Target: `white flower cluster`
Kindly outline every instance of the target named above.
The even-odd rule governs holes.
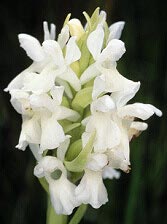
[[[114,169],[119,169],[125,172],[129,172],[130,168],[129,151],[129,143],[133,136],[137,136],[140,132],[147,129],[147,125],[144,121],[154,114],[161,116],[161,111],[149,104],[136,103],[132,104],[127,104],[129,100],[134,97],[140,86],[140,82],[134,82],[123,77],[117,70],[117,62],[125,52],[125,47],[123,42],[119,40],[125,22],[118,22],[108,27],[106,21],[106,13],[97,9],[91,17],[84,13],[87,20],[88,21],[84,29],[79,20],[75,19],[70,20],[68,16],[56,42],[55,39],[55,27],[52,23],[49,31],[47,22],[44,22],[44,41],[41,45],[37,39],[27,34],[19,34],[18,38],[21,46],[33,61],[32,65],[17,76],[8,86],[5,90],[10,92],[11,96],[11,102],[16,111],[22,115],[22,128],[17,148],[23,150],[29,145],[38,163],[34,170],[34,174],[39,178],[44,177],[48,184],[52,204],[57,214],[71,214],[74,208],[82,204],[89,204],[96,209],[108,201],[107,192],[103,182],[104,178],[119,178],[120,173]]]

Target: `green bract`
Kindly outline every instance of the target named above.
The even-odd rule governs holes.
[[[93,144],[95,136],[95,131],[91,136],[88,142],[85,147],[84,147],[76,158],[71,161],[66,161],[64,162],[67,169],[72,172],[82,172],[84,169],[87,162],[88,157],[90,154],[92,150],[93,146]],[[80,150],[81,144],[80,139],[78,142],[73,145],[74,149],[75,152],[76,146],[78,146]],[[72,152],[73,154],[75,153],[73,152]]]
[[[92,101],[92,87],[89,87],[82,89],[78,92],[77,93],[74,98],[72,102],[72,108],[78,111],[79,111],[86,108]]]

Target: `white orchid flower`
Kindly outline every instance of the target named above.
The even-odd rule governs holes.
[[[24,151],[28,145],[38,164],[34,167],[34,173],[38,178],[42,178],[41,183],[46,180],[46,191],[49,190],[51,202],[54,209],[57,214],[70,215],[75,207],[85,204],[89,204],[94,208],[98,208],[108,201],[107,191],[102,180],[107,178],[111,179],[120,177],[119,169],[127,173],[130,171],[130,141],[137,136],[149,126],[144,122],[155,113],[158,116],[162,116],[162,112],[151,104],[147,104],[137,103],[127,104],[130,99],[132,99],[140,88],[140,82],[135,82],[128,79],[121,75],[117,70],[117,62],[126,51],[124,43],[119,39],[123,30],[125,22],[122,21],[112,24],[109,28],[106,22],[106,12],[101,11],[97,8],[91,18],[86,12],[83,13],[87,21],[84,29],[79,19],[70,19],[70,14],[68,14],[60,33],[55,41],[56,29],[54,23],[49,26],[47,22],[43,22],[44,36],[44,40],[41,44],[35,37],[23,33],[18,35],[20,45],[25,51],[29,58],[33,61],[31,65],[12,80],[4,91],[9,91],[11,98],[11,103],[15,109],[22,117],[22,126],[18,144],[16,148]],[[53,220],[54,212],[48,213],[48,220]],[[81,207],[74,216],[74,220],[80,212]],[[73,183],[77,180],[77,186]],[[48,156],[49,153],[54,156]]]
[[[19,34],[20,46],[25,50],[27,54],[34,62],[30,67],[18,75],[8,86],[5,90],[9,91],[15,88],[22,88],[27,91],[31,91],[38,94],[48,92],[54,85],[56,77],[66,81],[77,91],[79,91],[81,86],[79,80],[74,72],[70,67],[71,64],[79,59],[81,55],[80,51],[78,47],[75,42],[75,37],[71,37],[68,42],[66,46],[66,54],[64,59],[62,50],[58,42],[50,39],[46,38],[42,45],[41,45],[37,39],[29,35],[25,34]],[[62,45],[63,40],[63,33],[59,41]]]
[[[102,205],[106,203],[108,200],[107,192],[102,179],[102,171],[94,171],[87,169],[85,169],[85,173],[81,180],[80,184],[76,187],[75,192],[76,197],[79,202],[85,204],[89,204],[94,208],[98,208]]]
[[[33,94],[30,96],[17,91],[12,91],[13,95],[12,97],[18,97],[14,100],[13,98],[12,102],[13,106],[21,113],[25,114],[23,121],[21,134],[20,135],[19,143],[17,147],[23,150],[26,146],[25,142],[27,143],[40,144],[40,148],[39,153],[41,153],[47,149],[54,149],[60,146],[66,139],[62,126],[58,122],[58,120],[67,119],[71,121],[75,121],[79,118],[79,114],[72,110],[62,106],[61,105],[64,88],[55,86],[50,92],[50,97],[47,93],[38,95]],[[24,95],[25,99],[22,98]]]
[[[59,214],[70,215],[75,207],[77,207],[79,204],[76,198],[75,194],[75,190],[76,186],[70,182],[67,178],[67,172],[62,162],[55,157],[47,156],[46,156],[41,160],[39,162],[34,169],[34,175],[35,175],[39,178],[45,177],[49,185],[49,190],[52,204],[57,214]],[[59,177],[55,177],[57,171],[61,172],[61,176]]]
[[[116,123],[112,120],[111,115],[111,111],[115,109],[115,105],[113,101],[109,96],[106,95],[98,99],[91,104],[91,110],[92,114],[87,120],[85,132],[83,133],[82,138],[83,146],[85,145],[90,137],[91,133],[96,130],[96,135],[94,143],[94,151],[97,152],[105,152],[108,148],[112,148],[119,144],[120,142],[120,131]]]
[[[76,41],[75,37],[71,37],[68,42],[66,46],[66,53],[64,58],[62,50],[59,44],[55,41],[49,40],[44,42],[43,45],[44,48],[48,55],[52,58],[54,63],[57,67],[57,71],[55,73],[55,77],[57,77],[66,81],[69,82],[72,87],[77,91],[79,91],[81,87],[80,82],[75,73],[71,68],[70,65],[74,62],[80,59],[81,55],[81,53],[75,41]]]
[[[112,148],[108,151],[109,161],[109,165],[113,168],[120,169],[124,171],[125,172],[129,172],[130,168],[129,167],[130,163],[129,156],[129,142],[132,138],[133,136],[137,136],[140,132],[146,130],[148,125],[144,122],[134,121],[135,118],[138,118],[142,120],[145,120],[152,116],[154,113],[158,116],[162,116],[162,112],[158,109],[152,105],[148,104],[136,103],[134,103],[117,108],[113,113],[113,117],[114,121],[118,126],[120,131],[121,131],[121,138],[120,144],[113,148]]]
[[[140,82],[134,82],[124,77],[113,67],[114,68],[108,69],[103,69],[103,74],[95,78],[94,83],[92,95],[92,98],[95,99],[101,94],[104,93],[112,93],[114,98],[115,95],[117,105],[121,105],[120,104],[119,100],[124,102],[120,102],[124,104],[132,98],[133,98],[137,91],[139,90],[140,86]]]
[[[118,92],[120,97],[120,95],[122,96],[126,91],[128,95],[131,92],[132,98],[138,90],[140,85],[140,83],[138,82],[134,82],[130,80],[127,79],[121,75],[119,73],[116,69],[116,61],[118,61],[122,56],[125,52],[125,47],[123,42],[117,39],[111,39],[108,43],[106,47],[102,50],[104,36],[104,32],[102,26],[98,26],[97,29],[90,34],[87,41],[88,48],[92,55],[95,61],[95,63],[94,63],[87,68],[81,76],[80,81],[81,79],[81,84],[84,84],[93,78],[96,77],[94,83],[92,95],[93,99],[96,99],[101,93],[114,92]]]
[[[75,121],[79,118],[79,114],[76,112],[60,105],[62,100],[63,91],[63,87],[55,87],[50,91],[51,97],[47,94],[37,95],[32,95],[30,98],[30,102],[32,106],[33,109],[40,110],[41,114],[41,130],[40,149],[40,153],[47,149],[54,149],[60,146],[60,144],[64,142],[66,139],[62,126],[58,123],[58,120],[67,119],[71,121]]]
[[[87,43],[88,48],[93,57],[93,58],[95,61],[95,63],[94,63],[87,68],[81,76],[80,81],[81,79],[81,84],[84,84],[93,78],[101,74],[101,68],[105,62],[109,61],[113,66],[115,66],[115,62],[119,60],[125,52],[125,49],[124,44],[122,41],[115,39],[111,40],[106,47],[102,50],[104,38],[104,31],[102,25],[98,25],[95,31],[94,31],[88,36]]]

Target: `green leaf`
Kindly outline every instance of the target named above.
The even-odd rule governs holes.
[[[82,124],[80,123],[74,123],[70,124],[64,127],[64,132],[65,134],[80,126]]]
[[[78,140],[71,144],[71,145],[68,150],[66,154],[66,159],[67,161],[71,161],[73,160],[78,156],[82,149],[82,142],[80,138],[79,140]]]
[[[64,22],[63,27],[69,22],[71,15],[71,13],[69,13],[66,17],[65,21]]]
[[[74,110],[78,110],[78,108],[82,108],[85,109],[92,101],[92,91],[93,87],[89,87],[82,89],[78,92],[77,93],[75,97],[72,102],[72,108],[74,108]]]
[[[104,26],[104,49],[106,46],[109,35],[110,31],[109,30],[108,25],[105,21]]]
[[[38,178],[39,181],[44,190],[48,193],[49,193],[49,186],[45,178],[44,177],[42,178]]]
[[[77,127],[74,129],[68,132],[69,136],[70,134],[71,136],[70,140],[71,144],[76,141],[82,138],[81,137],[81,136],[85,130],[85,126],[81,125],[78,127]]]
[[[87,208],[87,205],[82,204],[77,210],[72,218],[69,223],[70,224],[79,224],[85,213]]]
[[[66,161],[64,162],[67,169],[72,172],[82,172],[84,169],[87,162],[88,157],[92,150],[95,136],[95,131],[91,136],[87,144],[86,145],[75,159],[71,161]]]
[[[91,30],[95,29],[98,24],[99,20],[99,12],[100,8],[98,6],[93,13],[91,17],[91,21],[90,19],[91,25]]]
[[[90,32],[86,31],[82,38],[80,40],[78,44],[79,44],[81,52],[81,57],[79,61],[80,71],[80,75],[82,74],[89,65],[90,53],[87,46],[87,38],[89,33]]]
[[[67,97],[63,96],[62,99],[61,105],[65,107],[70,108],[70,105],[68,100]]]
[[[89,15],[88,16],[87,12],[84,11],[83,14],[87,22],[87,26],[88,25],[86,29],[86,31],[92,30],[91,29],[91,19]]]
[[[81,179],[84,173],[84,170],[83,172],[79,172],[75,173],[77,172],[73,173],[75,172],[70,172],[71,176],[70,174],[70,178],[71,182],[75,184],[75,183]]]
[[[63,128],[65,134],[66,134],[74,129],[79,127],[81,124],[82,123],[72,123],[71,121],[65,120],[60,120],[58,121],[59,123]]]

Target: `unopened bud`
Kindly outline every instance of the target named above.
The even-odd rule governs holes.
[[[80,20],[73,18],[75,19],[72,19],[67,23],[69,27],[71,36],[76,36],[78,41],[79,38],[80,40],[80,38],[84,33],[85,32],[83,27],[80,21]]]

